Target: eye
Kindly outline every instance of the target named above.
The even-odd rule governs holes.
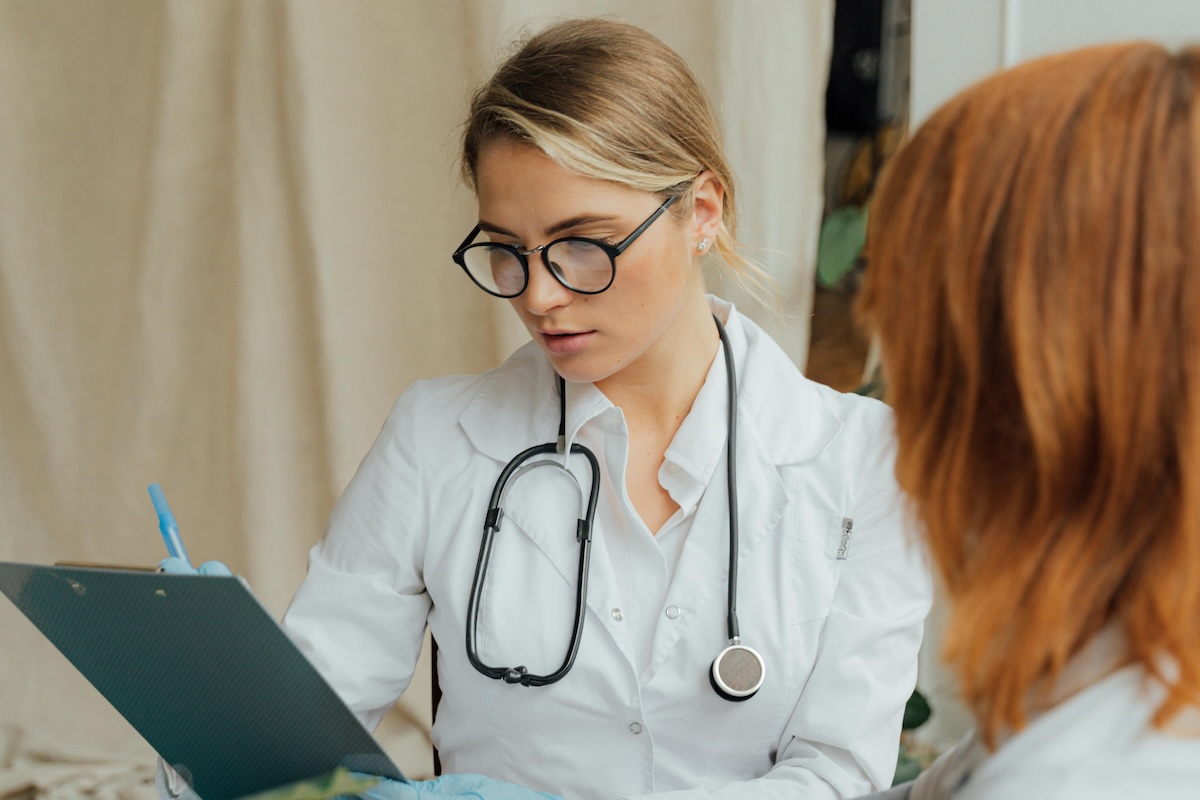
[[[603,243],[609,245],[615,244],[619,239],[616,234],[606,231],[601,232],[573,233],[569,235],[573,238],[584,239],[591,241]]]

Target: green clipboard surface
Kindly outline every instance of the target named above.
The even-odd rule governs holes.
[[[229,800],[327,773],[339,766],[401,780],[401,772],[238,577],[197,576],[0,562],[0,590],[11,600],[162,756],[182,774],[204,800]]]

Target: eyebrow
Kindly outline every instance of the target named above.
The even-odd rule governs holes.
[[[613,215],[582,214],[559,222],[546,229],[545,235],[552,237],[557,234],[570,229],[596,223],[609,222],[619,219]],[[480,230],[511,237],[515,239],[519,239],[518,235],[480,219],[478,225]]]

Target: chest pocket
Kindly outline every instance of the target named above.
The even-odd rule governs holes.
[[[582,515],[579,489],[570,477],[554,467],[538,467],[512,481],[504,503],[505,516],[495,537],[481,595],[476,647],[481,659],[491,667],[525,667],[533,674],[547,674],[559,669],[568,650],[575,616],[580,548],[576,535],[577,521]]]
[[[844,548],[843,535],[846,520],[839,514],[801,502],[795,502],[790,510],[789,530],[794,531],[790,577],[786,602],[785,617],[792,625],[823,619],[828,616],[841,569],[840,548]]]

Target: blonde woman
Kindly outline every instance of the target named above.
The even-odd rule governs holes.
[[[439,794],[496,798],[536,796],[504,781],[571,798],[642,797],[841,798],[890,784],[894,770],[902,711],[915,682],[916,657],[930,596],[928,568],[903,533],[890,453],[891,421],[882,403],[834,392],[805,379],[766,333],[703,287],[702,258],[749,270],[735,248],[735,189],[709,100],[679,55],[639,28],[601,19],[557,23],[526,41],[475,94],[464,133],[463,172],[478,201],[478,217],[445,266],[463,271],[463,292],[481,290],[512,306],[533,340],[492,372],[419,382],[402,396],[333,514],[284,621],[290,633],[369,729],[374,727],[410,683],[426,625],[439,645],[437,670],[442,693],[432,734],[443,764],[451,776],[423,785],[387,783],[372,796],[394,798]]]

